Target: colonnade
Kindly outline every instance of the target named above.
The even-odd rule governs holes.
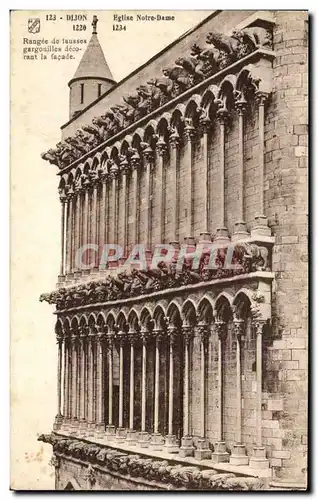
[[[186,242],[211,240],[212,197],[214,193],[210,178],[213,161],[210,150],[212,135],[217,133],[219,153],[218,195],[220,200],[215,241],[229,241],[229,230],[225,227],[226,217],[225,180],[226,162],[225,151],[227,127],[233,112],[230,108],[229,99],[225,94],[212,114],[208,107],[192,106],[178,121],[172,112],[170,123],[165,119],[159,120],[157,129],[146,127],[143,138],[139,136],[128,150],[126,138],[93,161],[62,180],[60,185],[61,213],[61,260],[60,275],[63,276],[82,271],[74,258],[79,247],[88,243],[100,245],[106,243],[123,245],[125,258],[130,244],[144,244],[149,251],[155,243],[180,243],[182,238]],[[247,107],[247,102],[242,91],[236,91],[235,112],[238,121],[239,169],[238,182],[235,187],[238,194],[238,204],[237,219],[232,239],[236,240],[247,236],[244,208],[244,126]],[[259,209],[256,215],[256,226],[264,232],[266,221],[264,213],[264,105],[268,94],[257,92],[256,97],[258,107],[260,188]],[[196,211],[196,199],[194,195],[194,141],[199,135],[204,161],[204,174],[200,182],[200,200],[204,205],[200,235],[194,233],[194,215]],[[186,190],[179,192],[177,179],[181,158],[186,168]],[[180,220],[179,205],[181,196],[185,207],[183,236],[180,233]],[[165,222],[167,207],[171,208],[171,224],[168,235]],[[140,184],[142,175],[145,183],[145,199],[140,203]],[[99,264],[97,254],[93,252],[94,256],[92,265],[96,270]],[[159,219],[154,236],[154,217]],[[128,216],[128,203],[131,208],[131,221]],[[119,239],[119,226],[123,228]],[[145,142],[147,134],[152,138]]]
[[[58,345],[57,412],[55,428],[72,433],[83,433],[89,437],[103,438],[138,446],[179,454],[184,457],[193,456],[198,459],[211,459],[217,462],[229,461],[235,465],[247,465],[249,461],[242,438],[242,377],[241,354],[242,344],[245,334],[246,322],[241,317],[233,320],[236,349],[236,438],[229,457],[228,448],[223,435],[223,374],[226,368],[222,354],[227,333],[227,322],[219,318],[211,323],[201,321],[196,324],[185,323],[180,326],[170,321],[158,326],[138,329],[131,327],[121,329],[104,325],[82,325],[77,328],[65,329],[59,327],[57,334]],[[256,334],[256,387],[255,418],[256,438],[255,449],[256,465],[266,463],[265,449],[262,445],[262,338],[265,321],[259,319],[253,324]],[[218,350],[217,359],[217,403],[212,416],[207,404],[207,365],[211,362],[209,350],[210,337],[217,339]],[[194,439],[191,423],[194,418],[191,414],[194,410],[191,404],[193,377],[198,377],[200,390],[200,410],[195,412],[195,418],[199,417],[200,435]],[[212,444],[207,435],[207,421],[212,418],[217,422],[217,440]],[[167,415],[162,412],[162,365],[167,368],[164,375],[167,389],[165,394]],[[195,341],[199,347],[199,359],[193,359]],[[136,371],[137,353],[140,358],[140,371]],[[181,420],[176,419],[176,404],[181,405],[178,409]],[[136,377],[140,382],[140,390],[136,391]],[[150,391],[148,386],[150,377],[154,381]],[[150,417],[146,414],[150,404],[152,408]],[[149,366],[148,358],[150,354],[153,364]],[[198,367],[194,373],[190,370],[194,365]],[[159,419],[166,419],[164,427]],[[119,391],[114,391],[116,384]],[[137,411],[140,418],[136,420]]]

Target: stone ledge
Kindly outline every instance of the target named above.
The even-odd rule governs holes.
[[[153,452],[149,458],[150,453],[146,453],[144,448],[140,453],[138,448],[122,450],[122,445],[111,446],[110,441],[106,444],[76,437],[70,437],[64,434],[53,433],[45,435],[39,435],[38,440],[52,445],[54,454],[58,456],[71,457],[96,466],[104,466],[112,472],[116,471],[125,476],[143,477],[147,480],[163,482],[168,485],[167,489],[208,490],[257,490],[264,489],[264,483],[259,477],[248,476],[242,471],[236,474],[232,472],[224,471],[220,472],[220,468],[206,464],[197,463],[193,465],[187,460],[169,457],[159,457]],[[154,458],[161,458],[155,461]]]
[[[79,311],[96,308],[118,306],[126,304],[131,304],[155,298],[156,299],[173,294],[185,292],[189,293],[196,290],[214,287],[218,287],[224,284],[243,281],[244,282],[249,281],[254,279],[259,280],[272,281],[275,277],[275,273],[271,271],[258,271],[239,275],[227,278],[216,279],[209,281],[204,281],[194,284],[182,286],[178,288],[171,288],[162,290],[148,294],[111,301],[100,303],[96,303],[88,304],[67,309],[61,309],[52,313],[58,315],[66,312]]]

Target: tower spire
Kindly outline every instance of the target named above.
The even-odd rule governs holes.
[[[92,34],[95,35],[93,34],[97,35],[97,28],[98,18],[95,14],[93,17],[92,24],[91,22],[93,29]]]

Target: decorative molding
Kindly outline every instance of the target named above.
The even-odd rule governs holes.
[[[237,243],[233,252],[232,261],[233,269],[225,268],[226,253],[224,249],[219,249],[216,261],[216,266],[213,270],[204,268],[209,262],[210,252],[203,253],[197,273],[191,270],[191,261],[185,260],[182,270],[178,270],[175,262],[168,264],[160,262],[157,268],[144,271],[133,269],[130,273],[122,272],[115,276],[107,276],[104,280],[86,282],[80,285],[68,288],[60,288],[50,293],[41,294],[39,300],[48,302],[50,304],[56,304],[57,310],[63,310],[87,304],[101,303],[149,294],[162,290],[176,288],[183,286],[251,273],[262,270],[268,270],[268,251],[266,247],[261,247],[253,243]]]
[[[134,453],[130,453],[83,441],[73,438],[66,438],[52,433],[39,435],[38,440],[52,445],[54,454],[60,457],[71,457],[88,463],[88,481],[91,477],[95,482],[97,471],[92,467],[97,466],[105,467],[110,471],[118,472],[123,475],[143,478],[149,481],[154,481],[165,483],[167,489],[206,490],[255,490],[264,489],[264,482],[259,478],[244,476],[236,477],[234,473],[225,472],[221,473],[215,469],[202,469],[196,466],[177,464],[164,459],[146,458]]]
[[[41,155],[42,159],[46,160],[55,165],[62,170],[92,150],[118,133],[165,104],[241,59],[252,54],[261,48],[267,50],[272,50],[272,34],[269,30],[259,27],[248,28],[234,31],[230,37],[219,33],[208,33],[204,48],[194,44],[189,55],[177,59],[174,66],[162,69],[164,77],[150,79],[145,85],[140,85],[134,92],[122,98],[125,104],[118,104],[113,106],[102,115],[93,119],[91,125],[86,125],[77,131],[73,137],[69,137]]]

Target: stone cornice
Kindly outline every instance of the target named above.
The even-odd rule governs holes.
[[[257,61],[262,58],[272,60],[276,57],[276,53],[272,50],[267,49],[262,47],[242,58],[238,60],[209,77],[170,100],[169,101],[133,123],[86,153],[81,157],[77,159],[64,168],[57,172],[57,175],[61,176],[74,168],[107,147],[112,145],[123,138],[128,134],[132,134],[134,130],[144,125],[150,120],[155,118],[187,98],[203,89],[205,87],[217,82],[230,73],[236,73],[244,66]]]
[[[173,460],[160,459],[156,457],[150,458],[143,454],[132,451],[124,451],[101,444],[97,444],[84,440],[51,433],[46,435],[39,435],[38,440],[52,445],[54,454],[58,457],[62,457],[76,459],[97,468],[101,467],[112,473],[120,474],[124,477],[143,478],[150,482],[165,484],[167,489],[206,490],[252,490],[264,488],[264,483],[260,478],[244,476],[238,477],[232,472],[221,472],[213,468],[206,468],[195,465],[177,463]]]
[[[153,299],[159,299],[171,295],[182,294],[183,292],[190,293],[200,289],[213,288],[217,288],[223,285],[235,283],[246,282],[255,280],[262,281],[273,281],[276,273],[268,271],[258,271],[252,273],[239,275],[228,278],[217,279],[210,281],[203,281],[199,283],[190,285],[186,285],[176,288],[172,288],[158,291],[150,294],[137,296],[128,298],[105,302],[88,304],[72,308],[55,311],[54,314],[59,315],[68,312],[75,312],[107,307],[126,305]]]

